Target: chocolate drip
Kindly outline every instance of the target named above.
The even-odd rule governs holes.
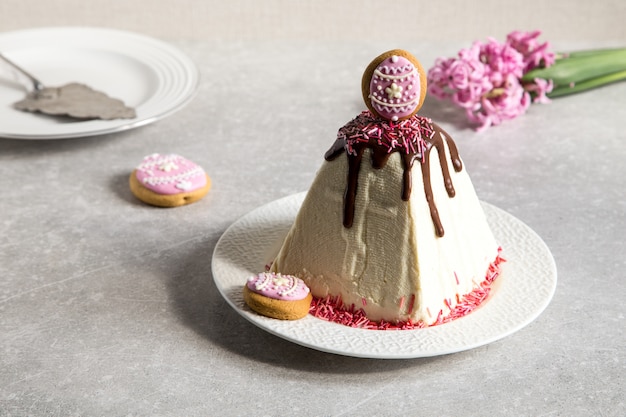
[[[439,162],[444,180],[444,185],[450,198],[455,197],[455,191],[447,163],[444,144],[444,139],[448,146],[451,161],[455,171],[459,173],[462,169],[462,164],[455,143],[448,134],[435,124],[431,124],[432,132],[429,138],[424,136],[425,148],[413,147],[412,151],[400,152],[403,168],[402,200],[409,201],[412,190],[412,168],[415,161],[420,159],[424,186],[424,191],[429,207],[436,234],[440,237],[444,236],[444,231],[433,196],[430,172],[430,153],[433,146],[437,149]],[[358,189],[358,177],[364,151],[369,148],[371,152],[371,163],[373,168],[379,169],[385,166],[391,153],[407,149],[403,148],[391,149],[381,143],[379,139],[371,138],[366,141],[357,141],[352,143],[352,152],[346,152],[347,142],[346,136],[336,140],[332,147],[325,154],[325,160],[332,161],[345,151],[348,159],[348,169],[346,190],[344,196],[344,214],[343,225],[348,228],[352,226],[354,218],[356,196]]]
[[[350,228],[353,223],[355,208],[356,195],[358,187],[358,176],[360,169],[361,162],[365,147],[358,150],[357,154],[348,158],[348,163],[349,167],[347,179],[347,185],[344,197],[344,218],[343,223],[345,227]]]
[[[445,232],[433,197],[431,180],[430,175],[430,151],[434,146],[437,150],[445,186],[448,196],[452,199],[455,195],[455,191],[447,164],[444,143],[444,138],[449,147],[450,157],[456,173],[462,171],[462,164],[455,144],[449,135],[438,126],[433,124],[435,133],[429,142],[429,148],[426,154],[422,168],[425,195],[427,200],[437,236],[442,237]]]
[[[331,161],[335,159],[341,154],[345,151],[345,140],[343,139],[337,139],[334,143],[332,147],[326,152],[324,157],[327,161]]]

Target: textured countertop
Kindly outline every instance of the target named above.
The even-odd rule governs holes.
[[[360,359],[324,353],[287,342],[252,325],[233,310],[219,294],[211,274],[212,250],[229,224],[256,207],[307,188],[339,128],[363,109],[359,78],[370,60],[384,50],[399,47],[412,51],[428,68],[438,55],[453,55],[463,44],[394,45],[359,42],[188,42],[174,42],[196,62],[202,76],[198,95],[187,107],[163,120],[131,131],[82,139],[36,141],[0,139],[0,415],[267,416],[437,415],[503,416],[621,416],[626,413],[624,307],[626,292],[626,163],[626,83],[533,106],[525,116],[478,134],[469,128],[459,112],[431,98],[419,113],[433,118],[454,137],[480,198],[516,216],[541,236],[552,251],[558,270],[558,285],[552,302],[538,319],[511,336],[479,348],[445,356],[407,360]],[[128,190],[128,175],[144,156],[153,152],[183,154],[203,166],[214,182],[211,192],[198,203],[174,209],[157,209],[138,202]],[[559,50],[609,45],[561,44]]]

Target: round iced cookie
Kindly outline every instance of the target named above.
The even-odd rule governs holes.
[[[249,278],[243,290],[244,300],[249,307],[259,314],[273,318],[285,320],[296,320],[304,317],[308,314],[312,300],[312,296],[308,286],[300,279],[294,276],[268,272],[265,272]]]
[[[364,72],[362,80],[362,93],[365,103],[370,111],[378,117],[391,121],[405,120],[417,113],[424,101],[427,89],[427,74],[417,59],[407,51],[396,49],[381,54],[371,62]]]
[[[130,189],[137,198],[148,204],[160,207],[176,207],[196,202],[207,194],[211,186],[211,180],[202,168],[191,161],[175,154],[163,155],[156,153],[145,157],[139,165],[131,174],[129,180]]]

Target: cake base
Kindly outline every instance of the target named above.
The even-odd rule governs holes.
[[[442,140],[440,148],[432,147],[429,152],[433,165],[417,164],[409,171],[399,152],[390,154],[383,168],[368,162],[376,155],[368,149],[364,150],[356,179],[358,191],[354,196],[354,202],[346,205],[347,183],[354,182],[346,175],[352,165],[345,153],[332,160],[323,162],[299,210],[295,220],[271,266],[271,272],[293,275],[303,279],[316,298],[339,297],[345,305],[363,309],[368,319],[377,322],[423,322],[428,325],[436,323],[440,309],[448,316],[464,296],[480,286],[490,265],[497,257],[500,244],[494,238],[466,169],[455,171],[452,141]],[[403,199],[405,184],[413,183],[408,200]],[[351,220],[350,228],[344,225],[348,205]],[[454,196],[448,192],[454,184]],[[405,181],[408,172],[413,179]],[[439,230],[435,223],[439,224],[446,230]],[[438,221],[433,220],[435,210]]]
[[[317,318],[351,327],[374,330],[410,330],[440,325],[468,315],[482,304],[490,294],[492,284],[500,274],[500,264],[506,260],[501,255],[500,249],[498,255],[489,267],[484,280],[474,290],[460,298],[459,302],[447,315],[443,316],[443,311],[439,311],[436,321],[429,325],[421,320],[415,322],[411,321],[401,321],[394,323],[383,320],[375,321],[368,319],[363,309],[357,309],[354,304],[346,306],[339,296],[334,297],[330,296],[323,298],[314,297],[311,305],[310,314]]]
[[[345,326],[308,316],[298,321],[275,320],[260,315],[250,309],[243,300],[241,288],[244,278],[262,268],[273,258],[296,216],[305,194],[299,193],[270,202],[255,209],[230,225],[216,244],[211,261],[212,278],[220,295],[225,300],[224,308],[230,308],[244,320],[270,334],[295,344],[327,353],[353,357],[379,359],[407,359],[431,357],[465,351],[493,343],[517,332],[537,319],[549,304],[555,292],[557,281],[556,265],[549,249],[538,234],[520,220],[501,209],[488,203],[482,203],[488,221],[503,250],[503,255],[508,261],[501,264],[501,273],[492,286],[489,298],[470,314],[449,324],[408,331],[372,331]]]

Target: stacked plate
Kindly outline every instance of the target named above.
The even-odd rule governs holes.
[[[71,82],[81,82],[122,100],[128,105],[136,109],[137,115],[135,119],[77,121],[69,119],[22,112],[11,108],[13,103],[23,98],[29,86],[20,84],[9,68],[0,67],[0,137],[23,139],[53,139],[91,136],[120,131],[145,125],[167,116],[180,109],[192,99],[197,89],[199,77],[197,69],[191,60],[178,49],[164,42],[145,36],[128,32],[102,28],[60,27],[24,30],[0,34],[0,51],[10,59],[49,86],[56,86]]]

